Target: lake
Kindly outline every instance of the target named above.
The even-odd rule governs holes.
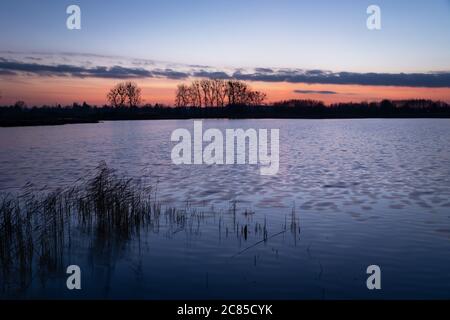
[[[185,216],[175,221],[162,215],[157,227],[142,230],[139,234],[119,243],[110,241],[106,244],[81,231],[77,233],[69,250],[64,251],[64,263],[80,265],[82,272],[82,291],[67,291],[65,270],[56,270],[44,279],[39,274],[33,275],[29,286],[20,292],[0,291],[0,297],[56,298],[233,299],[407,299],[450,299],[450,119],[281,120],[203,120],[204,128],[280,129],[280,168],[276,176],[262,176],[255,165],[173,165],[171,159],[171,132],[178,128],[192,129],[194,121],[186,120],[105,122],[96,124],[75,124],[60,126],[0,128],[0,193],[14,196],[21,193],[27,182],[44,192],[68,187],[94,171],[102,160],[119,175],[152,187],[152,193],[166,207],[185,208]],[[366,288],[366,268],[371,265],[380,265],[382,289],[371,291]]]

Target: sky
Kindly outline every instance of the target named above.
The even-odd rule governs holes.
[[[1,0],[0,7],[0,104],[23,100],[30,104],[51,104],[84,101],[95,104],[103,104],[109,87],[120,81],[131,79],[142,87],[145,102],[173,103],[176,84],[202,77],[236,78],[247,81],[255,88],[267,92],[269,100],[312,98],[330,102],[414,98],[428,98],[450,101],[450,0],[352,0],[319,0],[311,1],[289,0],[130,0],[126,1],[98,0],[67,1],[63,0]],[[81,30],[69,30],[66,26],[66,8],[74,3],[81,8]],[[371,3],[381,7],[381,30],[368,30],[366,9]]]

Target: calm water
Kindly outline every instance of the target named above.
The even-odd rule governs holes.
[[[0,192],[18,193],[27,181],[50,190],[71,185],[74,181],[92,171],[102,159],[120,174],[157,187],[157,197],[169,205],[186,206],[219,213],[192,220],[180,230],[163,221],[159,230],[152,230],[124,244],[99,250],[94,240],[82,235],[67,261],[81,266],[83,291],[71,292],[65,289],[65,273],[57,274],[43,283],[37,279],[22,297],[107,298],[150,298],[155,299],[178,298],[320,298],[450,298],[450,120],[408,119],[392,120],[376,119],[372,120],[205,120],[203,128],[280,128],[280,170],[277,176],[260,176],[257,166],[176,166],[172,164],[170,134],[176,128],[193,128],[193,121],[128,121],[46,127],[14,128],[0,128]],[[366,267],[373,264],[380,265],[382,272],[382,291],[373,292],[366,289]],[[264,242],[256,226],[266,224],[268,240]],[[236,231],[236,226],[248,225],[249,231],[246,238]],[[237,201],[235,217],[229,210],[232,201]]]

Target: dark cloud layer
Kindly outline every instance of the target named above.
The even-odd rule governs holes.
[[[294,93],[303,94],[314,94],[329,95],[333,95],[338,94],[337,92],[333,91],[325,91],[307,90],[294,90]]]
[[[172,69],[168,69],[160,70],[162,69],[158,69],[151,72],[153,75],[154,76],[164,77],[166,78],[173,79],[177,80],[184,79],[190,76],[190,74],[188,73],[177,71]]]
[[[161,77],[173,79],[183,79],[189,76],[188,74],[168,69],[151,71],[141,68],[130,68],[119,66],[106,67],[104,66],[99,66],[91,68],[71,65],[66,65],[62,64],[58,65],[47,65],[31,63],[24,63],[12,61],[8,61],[4,59],[0,59],[0,74],[13,75],[11,74],[24,73],[33,74],[43,76],[63,76],[81,78],[92,77],[114,79],[133,79],[142,78]]]
[[[180,80],[192,77],[200,77],[214,79],[228,79],[232,78],[247,81],[279,82],[319,84],[362,85],[385,86],[429,87],[434,88],[443,87],[450,88],[450,72],[420,73],[371,73],[335,72],[316,70],[283,69],[257,68],[252,71],[246,71],[242,69],[237,69],[229,73],[219,70],[210,70],[206,68],[196,69],[191,66],[182,71],[169,68],[162,68],[150,70],[142,68],[125,67],[117,65],[110,67],[101,66],[91,67],[63,64],[53,65],[13,61],[0,57],[0,75],[11,75],[23,73],[45,76],[61,76],[82,78],[89,77],[117,79],[129,79],[152,78],[156,77]],[[336,94],[333,92],[314,92],[322,94]],[[297,93],[303,93],[300,89]]]
[[[196,77],[214,79],[221,79],[223,80],[232,78],[226,73],[221,71],[213,71],[201,70],[199,71],[194,71],[192,74],[192,76]]]
[[[362,73],[340,72],[338,73],[316,70],[305,71],[301,70],[280,70],[282,71],[268,73],[262,72],[247,73],[235,72],[232,77],[240,80],[251,81],[280,82],[318,84],[364,85],[383,86],[396,86],[419,87],[450,87],[450,72],[430,73],[399,73],[395,74],[387,73]]]

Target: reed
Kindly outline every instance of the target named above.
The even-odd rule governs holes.
[[[23,193],[17,197],[6,195],[0,196],[0,282],[4,291],[22,290],[28,286],[34,274],[42,276],[61,271],[64,266],[66,254],[72,244],[72,234],[75,230],[79,230],[90,235],[99,243],[106,243],[110,241],[125,241],[138,234],[144,226],[157,225],[161,211],[161,206],[151,199],[151,193],[149,189],[141,186],[131,180],[118,177],[105,163],[101,163],[98,167],[94,176],[68,189],[61,189],[45,194],[36,193],[29,184],[25,188]]]
[[[234,233],[239,242],[253,240],[257,244],[266,242],[273,237],[286,232],[286,226],[284,232],[269,235],[268,223],[264,217],[264,224],[253,222],[254,211],[238,209],[237,201],[232,201],[230,209],[223,211],[216,211],[213,207],[206,211],[199,210],[187,202],[183,208],[164,206],[156,198],[156,190],[131,179],[120,177],[102,161],[92,175],[78,181],[72,187],[48,192],[36,189],[31,184],[27,184],[19,196],[0,195],[0,291],[10,294],[25,292],[36,276],[44,282],[50,275],[65,274],[65,268],[71,260],[71,252],[80,245],[75,239],[81,233],[90,241],[91,256],[95,259],[107,259],[105,264],[110,266],[115,262],[111,260],[131,239],[140,239],[142,232],[165,233],[169,238],[183,232],[188,236],[200,236],[203,223],[212,218],[217,225],[216,219],[219,215],[217,230],[220,238],[223,229],[227,238]],[[295,233],[299,228],[294,208],[291,214],[291,232]],[[252,245],[238,254],[247,251]]]

